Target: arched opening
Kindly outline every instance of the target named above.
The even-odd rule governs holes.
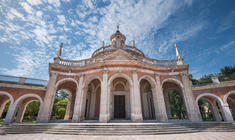
[[[51,118],[52,121],[59,120],[71,120],[73,115],[75,99],[77,87],[77,83],[73,80],[69,79],[63,79],[57,83],[56,95],[55,96]]]
[[[100,109],[100,104],[101,88],[101,83],[99,79],[94,79],[87,85],[86,89],[85,112],[85,120],[97,120],[99,119]]]
[[[153,98],[152,87],[150,83],[146,79],[142,79],[140,82],[140,89],[141,99],[141,103],[142,109],[143,119],[148,120],[152,120],[156,118],[155,115],[154,102]]]
[[[203,121],[214,121],[216,120],[214,114],[213,108],[213,104],[207,99],[205,98],[201,98],[198,102],[198,104],[201,115]]]
[[[42,105],[42,101],[41,97],[35,94],[25,94],[16,100],[15,105],[12,121],[13,122],[19,123],[24,122],[35,122],[37,119],[38,113],[40,109],[41,103]]]
[[[13,103],[13,98],[10,94],[6,92],[0,91],[0,126],[4,121],[8,111],[8,109],[11,103]]]
[[[130,119],[131,117],[130,97],[130,85],[128,81],[124,78],[120,77],[116,77],[118,78],[115,78],[111,81],[109,86],[110,90],[110,96],[111,94],[110,99],[111,111],[111,119]]]
[[[164,82],[162,87],[163,87],[164,98],[165,102],[166,108],[168,119],[169,120],[183,120],[188,119],[187,114],[184,98],[182,89],[179,85],[174,83],[175,82],[168,81],[166,82]]]
[[[227,100],[227,102],[229,106],[229,108],[231,112],[234,122],[235,120],[235,91],[233,92],[232,92],[228,95]]]
[[[210,94],[204,93],[206,94],[202,94],[197,97],[196,101],[198,105],[200,111],[201,117],[203,121],[224,121],[224,114],[221,106],[222,102],[216,95]]]

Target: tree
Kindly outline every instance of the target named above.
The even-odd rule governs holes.
[[[225,66],[224,68],[220,69],[220,73],[218,74],[219,78],[220,81],[235,80],[235,66]]]

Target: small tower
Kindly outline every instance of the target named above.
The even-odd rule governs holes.
[[[121,48],[125,47],[125,42],[126,38],[125,35],[122,34],[119,30],[119,25],[117,25],[117,30],[110,38],[110,39],[112,43],[112,47],[117,48]]]
[[[177,44],[175,44],[176,51],[176,55],[177,59],[176,57],[177,63],[177,65],[183,65],[184,64],[184,60],[181,56],[180,52],[179,52]]]

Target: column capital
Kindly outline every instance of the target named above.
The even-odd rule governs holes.
[[[184,72],[182,72],[178,74],[183,77],[183,76],[187,76],[187,78],[189,74]]]
[[[135,70],[132,70],[133,75],[134,74],[138,74],[139,71],[137,69],[133,69]]]

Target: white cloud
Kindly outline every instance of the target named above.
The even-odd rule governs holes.
[[[225,16],[223,20],[221,20],[220,24],[217,29],[217,33],[220,33],[225,31],[233,27],[235,22],[235,17],[234,19],[235,15],[235,10],[231,11],[227,16]]]
[[[165,54],[170,47],[173,47],[174,44],[180,41],[184,41],[190,38],[195,35],[200,31],[203,29],[203,24],[198,24],[191,27],[187,28],[186,28],[184,32],[177,32],[173,34],[172,34],[170,38],[164,40],[160,45],[159,50],[158,48],[159,53],[161,53]]]
[[[11,8],[10,11],[10,13],[19,18],[24,19],[24,18],[23,14],[22,14],[15,9],[13,8]]]
[[[232,41],[231,41],[228,43],[220,47],[220,50],[223,50],[234,46],[235,48],[235,40],[234,40]]]
[[[39,5],[43,3],[43,0],[27,0],[28,3],[34,6]]]
[[[32,7],[28,4],[26,2],[22,2],[21,5],[27,13],[32,14],[34,13],[34,11]]]
[[[63,15],[57,15],[58,21],[56,22],[60,25],[64,25],[66,22],[65,16]]]

